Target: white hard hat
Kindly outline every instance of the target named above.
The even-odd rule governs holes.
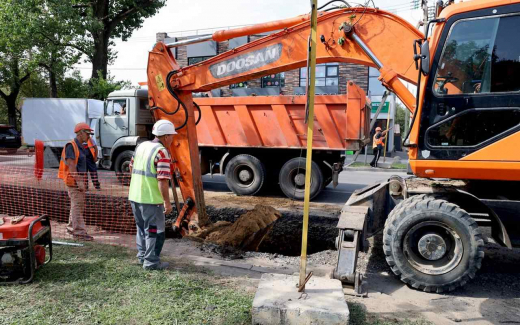
[[[174,124],[170,121],[166,120],[158,120],[154,125],[152,129],[152,133],[156,136],[171,135],[178,134],[175,130]]]

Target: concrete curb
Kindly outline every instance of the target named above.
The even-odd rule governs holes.
[[[356,167],[345,167],[344,166],[343,171],[364,171],[377,172],[396,173],[407,172],[407,169],[396,169],[384,168]]]
[[[262,273],[272,273],[290,275],[294,274],[294,270],[288,269],[283,269],[262,267],[251,264],[242,263],[238,263],[226,260],[222,260],[192,255],[180,255],[182,256],[174,257],[174,259],[185,259],[194,262],[194,265],[201,266],[212,267],[224,267],[240,269],[247,271]]]

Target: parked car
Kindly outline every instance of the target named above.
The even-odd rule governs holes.
[[[0,124],[0,151],[6,151],[11,154],[16,153],[21,146],[21,135],[13,126],[5,125]]]

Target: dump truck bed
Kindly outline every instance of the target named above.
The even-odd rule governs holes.
[[[197,133],[199,146],[204,147],[298,148],[304,148],[306,141],[307,126],[305,121],[306,96],[252,96],[248,97],[230,97],[196,98],[195,102],[200,106],[202,117],[197,127]],[[313,145],[315,150],[359,150],[363,141],[368,137],[369,130],[370,110],[366,106],[367,100],[364,91],[353,83],[348,83],[346,95],[320,95],[315,97],[314,141]]]

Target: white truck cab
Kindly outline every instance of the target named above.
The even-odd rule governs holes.
[[[110,93],[105,103],[104,113],[98,125],[97,142],[101,148],[101,159],[100,164],[105,168],[114,170],[118,173],[123,173],[128,172],[129,162],[138,143],[154,138],[151,132],[154,119],[149,109],[146,89],[134,89],[132,90],[121,90]]]

